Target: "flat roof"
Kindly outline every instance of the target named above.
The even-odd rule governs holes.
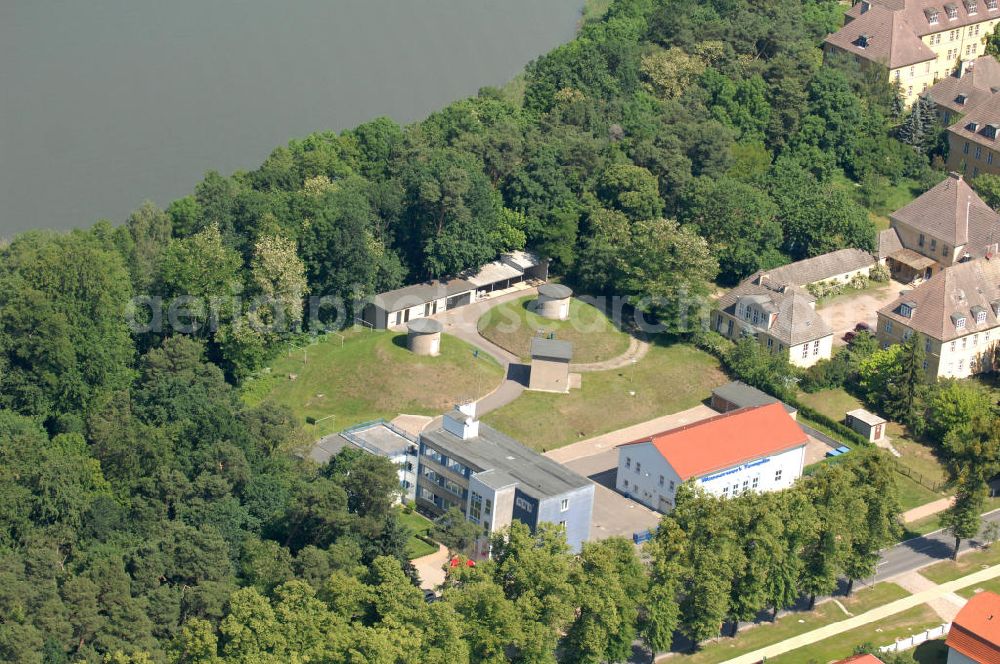
[[[439,321],[428,318],[420,318],[409,321],[407,324],[408,331],[420,334],[430,334],[439,333],[443,330],[443,326]]]
[[[573,293],[572,289],[565,285],[552,283],[546,283],[538,286],[538,293],[552,299],[563,299],[571,297]]]
[[[540,257],[535,253],[527,250],[520,250],[507,253],[501,256],[501,260],[511,264],[524,270],[540,265],[542,261]]]
[[[377,306],[388,312],[398,311],[462,293],[471,291],[475,289],[475,285],[463,279],[453,279],[445,281],[431,281],[412,285],[379,294],[373,297],[372,302]]]
[[[809,440],[801,427],[791,418],[779,402],[766,405],[740,409],[660,433],[621,446],[649,443],[653,445],[683,480],[699,477],[766,456],[805,446]]]
[[[351,446],[353,444],[339,434],[331,434],[324,437],[314,443],[307,456],[313,461],[320,464],[325,464],[334,456],[347,446]]]
[[[557,462],[534,451],[502,433],[480,422],[478,436],[465,440],[445,430],[440,421],[423,432],[420,436],[446,456],[456,459],[472,468],[476,477],[488,485],[510,486],[508,477],[516,480],[519,490],[538,499],[545,499],[593,485],[591,481]]]
[[[342,431],[339,435],[351,443],[372,453],[387,456],[394,456],[403,453],[417,441],[402,430],[384,421],[376,421],[363,424]]]
[[[883,418],[864,409],[855,409],[845,414],[872,426],[888,422]]]
[[[556,361],[570,361],[572,354],[572,342],[555,339],[550,339],[542,337],[534,337],[531,342],[530,351],[531,358],[558,360]]]
[[[774,403],[782,403],[788,413],[796,412],[795,408],[760,390],[740,381],[734,381],[715,388],[712,393],[740,408],[759,406]]]
[[[473,274],[466,276],[467,281],[477,287],[487,286],[505,280],[523,276],[523,270],[519,268],[505,263],[501,261],[494,261],[483,266],[480,270]]]

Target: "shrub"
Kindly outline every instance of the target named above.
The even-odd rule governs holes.
[[[869,280],[880,283],[888,282],[890,277],[890,272],[887,266],[883,264],[877,264],[869,270]]]

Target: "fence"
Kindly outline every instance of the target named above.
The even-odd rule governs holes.
[[[879,651],[885,653],[896,653],[905,651],[918,646],[927,641],[937,639],[947,635],[952,623],[948,622],[920,633],[911,635],[898,640],[892,644],[880,647]]]
[[[945,489],[946,485],[942,482],[935,482],[910,468],[896,461],[894,465],[896,472],[908,477],[923,486],[935,492],[939,492]]]

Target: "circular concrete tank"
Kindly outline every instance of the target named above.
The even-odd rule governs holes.
[[[555,320],[567,320],[569,316],[570,299],[573,293],[569,287],[559,284],[546,283],[538,287],[538,299],[535,313],[545,318]]]
[[[420,318],[409,322],[407,326],[408,330],[407,345],[408,349],[417,355],[434,356],[439,356],[442,326],[438,321],[427,318]]]

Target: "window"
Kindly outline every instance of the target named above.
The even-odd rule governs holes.
[[[752,320],[753,324],[757,324],[759,321],[758,312],[755,308],[752,313]]]
[[[674,491],[675,486],[675,482],[671,480],[669,483],[669,488],[671,492]]]
[[[930,352],[931,350],[932,343],[930,338],[926,338],[924,346],[925,352]]]
[[[631,461],[630,457],[626,457],[625,463],[625,467],[627,468],[631,468]]]
[[[936,8],[925,8],[925,14],[927,18],[929,24],[933,25],[939,23],[939,16],[938,12]],[[931,43],[933,43],[933,34],[931,37]]]
[[[958,361],[958,365],[957,367],[959,372],[963,371],[964,367],[964,359],[959,359]]]
[[[906,304],[902,304],[900,307],[900,315],[908,318],[912,316],[912,307]]]
[[[976,320],[977,324],[981,324],[986,322],[986,310],[981,310],[976,312]]]
[[[910,86],[908,86],[908,93],[907,91],[908,96],[912,96],[913,92],[913,88],[912,85]]]
[[[485,506],[484,511],[487,515],[491,514],[492,504],[492,500],[490,499],[486,499],[485,502]]]
[[[974,177],[978,176],[979,172],[979,171],[978,167],[974,167],[973,172],[973,177]]]
[[[724,498],[728,497],[729,490],[729,486],[728,485],[723,488],[722,493],[722,497]]]
[[[918,246],[923,247],[924,247],[925,243],[925,238],[924,234],[920,234],[918,238]]]
[[[978,334],[974,334],[972,338],[972,344],[974,347],[978,345]]]
[[[727,329],[727,335],[731,336],[733,332],[733,321],[729,319]]]
[[[990,10],[996,10],[998,7],[998,0],[986,0],[986,5],[989,11]]]
[[[887,333],[892,333],[893,327],[893,322],[890,320],[886,320],[885,327],[886,334]]]
[[[992,164],[993,160],[993,154],[990,150],[987,154],[987,164]]]
[[[564,498],[565,499],[561,499],[560,504],[560,511],[563,512],[567,511],[569,507],[569,500]]]
[[[768,338],[767,341],[767,346],[769,350],[772,349],[773,345],[773,340],[772,338]]]
[[[930,248],[932,251],[936,250],[936,239],[933,239],[932,237],[930,244]]]
[[[782,474],[782,469],[777,469],[775,472],[775,480],[776,482],[781,480]]]
[[[739,495],[739,484],[732,484],[733,494],[734,497]]]
[[[955,351],[957,342],[953,340],[950,345],[950,349],[951,351]]]
[[[975,151],[975,159],[981,159],[982,151],[982,147],[977,145]]]
[[[949,252],[949,248],[947,244],[944,244],[942,250],[943,255],[948,255]]]
[[[909,70],[909,74],[910,78],[914,77],[915,73],[915,66],[911,66]]]
[[[468,517],[469,520],[476,524],[480,523],[482,508],[482,498],[477,492],[471,492],[470,507]]]
[[[964,316],[958,316],[954,321],[956,329],[965,329],[966,320]]]
[[[623,489],[627,491],[629,487],[629,483],[628,480],[623,480]]]
[[[975,15],[978,10],[978,4],[976,0],[964,0],[964,4],[969,15]],[[970,33],[972,31],[970,26]]]
[[[818,339],[814,341],[813,348],[813,354],[814,356],[818,355],[820,346],[820,339],[819,341]]]
[[[637,461],[635,465],[635,471],[638,475],[641,471],[641,463]]]
[[[809,345],[808,343],[804,343],[802,347],[802,358],[805,359],[808,357],[808,353]]]
[[[746,492],[748,490],[749,486],[749,479],[747,479],[743,481],[742,490],[742,492]]]
[[[665,479],[663,475],[661,475],[660,474],[658,483],[660,487],[663,487],[665,484]]]
[[[755,476],[752,481],[752,487],[753,489],[757,489],[759,482],[759,476]]]
[[[926,360],[924,360],[922,364],[923,369],[925,369],[925,371],[928,367],[928,361]]]
[[[954,20],[958,18],[957,7],[953,4],[950,3],[945,5],[946,14],[949,20]],[[958,30],[952,31],[956,33],[959,31]]]
[[[962,348],[964,351],[967,347],[968,337],[963,337],[962,340]]]
[[[969,148],[969,144],[967,141],[964,143],[963,150],[963,154],[968,154]]]

